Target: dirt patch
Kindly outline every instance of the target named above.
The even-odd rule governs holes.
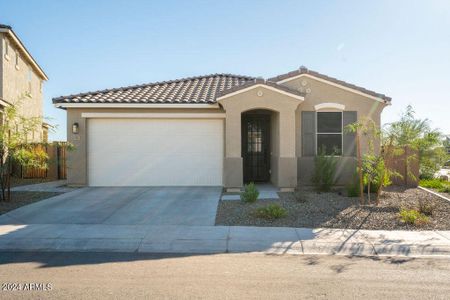
[[[315,228],[319,227],[332,228],[394,230],[450,230],[450,202],[416,188],[406,189],[395,187],[391,187],[382,194],[379,206],[366,205],[362,206],[358,204],[359,199],[343,196],[336,192],[319,194],[309,189],[302,189],[294,193],[279,193],[280,200],[259,200],[255,203],[250,204],[239,201],[220,201],[216,218],[216,225],[245,226],[301,227]],[[433,215],[429,218],[429,223],[419,226],[403,224],[399,219],[398,215],[400,208],[414,209],[418,207],[419,200],[429,203],[434,207]],[[275,220],[267,220],[259,218],[255,215],[256,208],[272,203],[276,203],[285,208],[289,214],[285,217]]]
[[[54,179],[44,178],[27,178],[29,179],[23,178],[18,178],[12,177],[11,180],[11,187],[21,186],[26,185],[37,184],[47,182],[54,181]]]
[[[11,192],[11,201],[6,202],[4,201],[0,201],[0,215],[20,207],[52,197],[53,197],[58,195],[62,193],[48,192]]]

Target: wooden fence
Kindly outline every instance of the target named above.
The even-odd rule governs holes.
[[[54,143],[45,145],[41,144],[35,144],[36,150],[42,150],[46,152],[49,158],[48,163],[48,169],[32,168],[23,167],[15,163],[14,162],[12,168],[13,176],[21,178],[46,178],[56,180],[62,179],[66,179],[67,173],[66,153],[67,149],[67,144],[64,142]]]
[[[408,147],[403,147],[399,149],[398,148],[394,151],[390,151],[390,153],[399,152],[397,155],[392,155],[385,160],[386,167],[397,172],[402,177],[395,176],[391,179],[394,185],[413,187],[417,187],[419,178],[419,168],[418,151],[412,149]],[[415,178],[410,177],[411,173]],[[388,149],[383,149],[384,152]]]

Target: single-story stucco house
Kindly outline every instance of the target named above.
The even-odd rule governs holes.
[[[229,192],[241,188],[245,182],[270,182],[281,190],[292,190],[298,185],[308,185],[314,166],[314,157],[320,148],[333,149],[339,158],[337,170],[340,185],[350,181],[355,170],[355,135],[342,130],[345,126],[362,118],[370,118],[379,126],[381,111],[392,102],[389,97],[302,67],[297,70],[265,80],[252,77],[227,74],[215,74],[64,96],[52,99],[55,106],[67,110],[68,141],[76,147],[68,156],[68,185],[107,186],[224,186]],[[362,139],[362,151],[367,151],[367,142]]]

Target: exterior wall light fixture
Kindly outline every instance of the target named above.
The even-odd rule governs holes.
[[[77,123],[73,123],[72,128],[72,133],[74,134],[78,134],[79,132],[79,124]]]

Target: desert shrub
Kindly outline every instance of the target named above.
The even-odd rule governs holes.
[[[445,185],[441,188],[437,190],[440,192],[445,193],[450,193],[450,185]]]
[[[400,218],[401,221],[406,224],[415,225],[422,225],[428,223],[429,219],[427,216],[414,209],[401,209],[399,214]]]
[[[315,164],[314,172],[311,179],[313,185],[318,192],[329,192],[335,183],[335,178],[337,161],[335,157],[325,155],[325,150],[321,149],[317,156],[314,159],[314,166]]]
[[[420,199],[418,203],[418,211],[422,214],[427,216],[431,216],[433,213],[435,206],[435,205],[426,200]]]
[[[247,203],[251,203],[256,202],[257,199],[259,195],[259,192],[256,187],[254,183],[249,183],[244,186],[244,191],[240,196],[242,201]]]
[[[276,219],[281,218],[287,215],[287,211],[284,208],[277,204],[271,204],[266,206],[258,208],[256,211],[256,215],[261,218],[272,220],[272,219]]]
[[[442,180],[438,179],[426,179],[424,180],[420,180],[419,185],[426,188],[440,189],[444,187],[444,183]]]

